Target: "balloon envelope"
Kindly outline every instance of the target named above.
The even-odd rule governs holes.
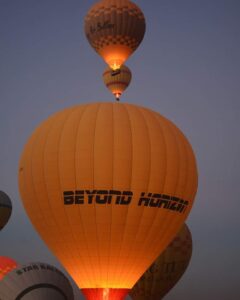
[[[119,69],[114,71],[110,68],[106,68],[103,74],[103,80],[105,85],[116,98],[116,100],[120,100],[119,99],[122,94],[126,89],[130,83],[132,77],[130,69],[126,66],[122,65]]]
[[[2,230],[4,226],[5,226],[9,219],[11,215],[12,211],[12,204],[10,199],[6,193],[2,191],[0,191],[0,230]]]
[[[145,19],[143,13],[137,5],[128,0],[102,0],[93,5],[88,12],[85,18],[85,34],[90,44],[112,69],[118,69],[136,49],[143,39],[145,32]]]
[[[195,158],[191,147],[186,138],[174,124],[154,111],[141,107],[124,103],[94,103],[76,106],[62,111],[49,118],[36,129],[24,148],[19,167],[19,188],[26,211],[36,229],[50,248],[56,255],[78,285],[85,290],[90,289],[130,289],[147,268],[166,247],[179,230],[191,209],[197,186],[197,172]]]
[[[2,256],[0,256],[0,280],[8,273],[12,270],[17,267],[17,262],[12,259],[8,257]]]
[[[50,265],[45,263],[38,263],[31,263],[19,266],[15,269],[6,275],[2,281],[0,281],[0,299],[9,300],[67,300],[74,300],[73,291],[71,285],[69,281],[61,271],[54,267]]]
[[[165,250],[155,261],[151,266],[142,276],[134,286],[131,291],[130,295],[133,300],[159,300],[163,298],[175,285],[180,279],[185,272],[189,264],[191,258],[192,250],[192,241],[191,234],[187,226],[188,225],[184,225],[180,231],[174,239]]]

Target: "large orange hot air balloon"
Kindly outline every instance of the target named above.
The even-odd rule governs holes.
[[[25,208],[33,224],[44,240],[66,268],[88,299],[122,299],[147,268],[166,247],[179,230],[191,209],[197,187],[197,171],[193,151],[186,138],[174,124],[159,114],[146,108],[124,103],[95,103],[76,106],[57,113],[44,122],[36,129],[24,148],[19,167],[19,188]]]
[[[0,280],[2,280],[5,275],[10,272],[17,267],[17,263],[12,259],[8,257],[2,256],[0,256]]]
[[[12,204],[10,199],[7,194],[2,191],[0,191],[0,230],[4,229],[3,228],[7,223],[11,215],[12,211]]]
[[[143,39],[145,32],[145,19],[143,13],[137,5],[128,0],[102,0],[93,5],[88,12],[85,18],[85,33],[88,40],[91,45],[96,51],[112,69],[118,69],[136,49]]]
[[[130,295],[133,300],[159,300],[163,298],[175,285],[180,279],[186,270],[189,264],[191,258],[192,250],[192,241],[191,234],[187,226],[185,223],[181,230],[170,244],[165,250],[155,261],[142,276],[134,286],[131,291]]]
[[[118,102],[119,99],[122,94],[126,89],[130,83],[132,77],[130,69],[126,66],[122,65],[119,69],[114,71],[110,68],[106,68],[103,74],[103,79],[104,83],[106,86],[111,92],[115,97]]]

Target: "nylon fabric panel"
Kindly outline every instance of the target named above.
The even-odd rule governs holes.
[[[65,124],[62,134],[62,138],[61,141],[64,141],[64,145],[62,147],[62,142],[60,143],[59,152],[59,177],[61,185],[63,190],[75,190],[78,188],[76,182],[76,162],[77,158],[76,153],[77,141],[76,137],[78,133],[79,129],[79,125],[83,116],[85,112],[85,105],[73,112],[71,116]],[[79,269],[77,266],[81,263],[82,269],[86,275],[84,276],[89,276],[88,271],[85,267],[85,260],[82,258],[88,256],[88,249],[86,245],[86,239],[84,229],[81,222],[78,221],[81,220],[81,214],[80,210],[73,207],[74,206],[70,206],[65,211],[73,237],[73,242],[69,246],[71,250],[72,256],[68,256],[68,251],[66,248],[66,252],[60,254],[59,259],[63,261],[63,263],[67,265],[74,277],[80,277]]]
[[[69,109],[66,114],[59,114],[51,120],[50,126],[44,136],[37,141],[34,145],[32,157],[32,170],[33,186],[35,187],[35,191],[42,214],[48,222],[45,223],[44,238],[52,250],[57,244],[56,248],[67,249],[66,253],[70,253],[69,249],[71,242],[71,232],[68,225],[68,221],[65,217],[64,208],[61,204],[61,199],[58,170],[58,146],[64,124],[70,113]],[[69,259],[70,254],[67,254],[67,259]],[[51,222],[49,227],[47,224]],[[36,175],[41,173],[41,176]]]
[[[163,137],[162,131],[157,122],[148,111],[143,109],[139,109],[139,113],[142,117],[141,123],[143,123],[145,127],[145,135],[143,135],[143,141],[141,142],[142,146],[146,145],[150,145],[149,150],[150,155],[151,159],[147,168],[148,170],[143,172],[148,173],[148,178],[146,178],[146,186],[142,190],[148,192],[154,191],[163,190],[164,181],[166,169],[166,150],[162,141]],[[137,272],[139,272],[143,265],[146,260],[145,257],[148,252],[148,248],[150,245],[147,238],[151,232],[152,225],[154,219],[159,217],[158,210],[154,209],[149,209],[144,207],[141,211],[139,209],[139,214],[133,218],[138,221],[138,229],[132,241],[130,250],[131,256],[129,256],[132,261],[132,265],[130,269],[128,274],[132,274],[135,269],[135,277]],[[156,233],[155,231],[159,231],[161,227],[159,226],[155,226],[156,230],[155,230],[149,238],[150,242],[154,237]],[[126,282],[129,280],[128,275],[125,277]],[[138,182],[137,178],[135,182]],[[147,268],[147,264],[144,268]],[[144,242],[146,244],[144,247]],[[161,168],[158,166],[161,165]],[[163,217],[164,215],[162,211]]]
[[[132,250],[133,254],[132,257],[129,258],[132,263],[132,268],[128,269],[128,274],[124,277],[127,283],[129,279],[128,276],[134,276],[134,273],[130,272],[134,269],[136,273],[139,265],[141,267],[145,260],[145,255],[148,251],[150,240],[153,240],[155,236],[157,236],[159,232],[159,229],[163,228],[163,237],[166,229],[169,225],[168,217],[169,213],[162,213],[162,217],[155,220],[154,226],[151,218],[149,226],[146,230],[149,234],[144,234],[140,233],[141,238],[147,238],[146,241],[145,248],[143,245],[143,239],[139,242],[139,246]],[[163,143],[169,146],[167,147],[169,148],[177,145],[173,144],[174,140],[167,131],[170,129],[166,126],[164,129],[168,138],[168,142]],[[176,153],[172,152],[172,155],[170,151],[166,153],[170,156],[170,160],[173,160],[174,156],[176,156]],[[133,216],[129,219],[141,220],[141,216]],[[168,240],[164,241],[162,250],[164,249],[169,242],[169,237]],[[156,250],[152,258],[152,260],[157,256],[159,252],[159,247],[156,253]],[[146,225],[146,220],[143,212],[142,218],[144,221],[144,225]],[[161,162],[157,161],[159,162],[155,162],[157,166],[161,166]],[[133,181],[135,182],[139,182],[139,178]],[[146,145],[148,139],[145,137]],[[175,230],[172,234],[176,234],[176,228]],[[168,161],[165,156],[164,160]],[[135,245],[134,241],[131,245]],[[150,133],[153,130],[149,130]],[[147,263],[145,267],[147,269]],[[141,228],[140,224],[138,227]],[[172,169],[169,170],[172,172]],[[161,241],[158,241],[157,244]],[[143,133],[143,137],[145,136]],[[144,173],[145,171],[141,172]],[[141,243],[142,246],[140,247]],[[160,142],[161,144],[161,139]],[[171,219],[171,214],[170,217]]]
[[[162,129],[164,133],[164,143],[166,147],[166,151],[167,155],[165,158],[167,166],[165,176],[163,191],[164,194],[169,195],[175,196],[179,197],[176,190],[178,179],[180,175],[180,159],[178,145],[178,141],[182,144],[182,137],[179,133],[179,129],[176,133],[173,129],[170,122],[162,116],[158,116],[158,122],[161,123]],[[152,255],[153,255],[151,259],[152,261],[164,250],[171,240],[172,236],[176,235],[179,228],[184,221],[182,217],[178,215],[173,218],[173,211],[165,211],[162,219],[156,219],[152,227],[152,235],[148,236],[154,240],[158,241],[157,235],[161,233],[161,239],[162,247],[160,252],[156,244],[152,242],[150,247]],[[157,228],[161,228],[161,230],[158,234]],[[148,244],[148,241],[145,242]]]
[[[150,245],[146,249],[147,253],[152,253],[151,260],[153,261],[159,254],[159,236],[163,236],[162,237],[161,241],[163,250],[170,242],[172,236],[176,235],[177,231],[176,228],[179,228],[183,222],[182,218],[177,216],[173,219],[172,217],[173,213],[169,211],[164,212],[166,213],[162,212],[162,218],[157,218],[153,219],[152,223],[145,241],[146,245]],[[188,163],[188,158],[186,161],[186,156],[181,158],[178,152],[179,145],[175,143],[179,143],[180,145],[185,144],[186,139],[179,130],[173,124],[163,117],[158,115],[157,117],[159,120],[159,124],[166,126],[161,129],[165,132],[165,137],[163,141],[159,140],[159,142],[166,145],[166,151],[167,155],[162,162],[155,163],[160,167],[162,163],[165,160],[168,166],[166,174],[170,173],[175,172],[175,181],[170,182],[172,186],[166,191],[167,194],[171,188],[172,190],[171,195],[177,196],[181,196],[176,189],[177,181],[178,178],[184,175],[179,173],[179,170],[175,170],[171,164],[169,169],[169,161],[174,161],[174,157],[180,157],[179,161],[181,161],[181,165]],[[192,151],[189,151],[188,155],[189,155],[191,162],[195,167],[195,160]],[[183,192],[183,196],[187,199],[189,198],[187,194]],[[195,181],[196,177],[193,171],[193,178],[190,179]],[[171,179],[173,175],[166,177]],[[170,148],[174,149],[173,151],[169,151]],[[153,133],[153,130],[149,131]],[[190,198],[194,196],[192,194]],[[161,230],[157,230],[158,227]],[[177,163],[175,166],[177,167]],[[164,191],[165,192],[165,186]]]
[[[147,190],[148,186],[148,180],[150,169],[150,152],[147,128],[141,113],[136,109],[130,105],[125,105],[130,121],[130,132],[132,140],[132,146],[130,150],[132,151],[131,174],[131,183],[130,190],[138,194],[142,191]],[[119,280],[125,284],[126,284],[129,276],[132,277],[136,276],[137,269],[131,272],[133,264],[136,260],[136,257],[138,257],[139,245],[134,244],[133,242],[138,231],[141,222],[143,209],[138,209],[137,203],[137,199],[133,197],[133,205],[128,207],[127,216],[124,227],[124,235],[122,241],[121,250],[122,258],[118,264],[119,272]],[[129,265],[127,275],[124,266]]]
[[[94,186],[96,189],[111,190],[113,186],[113,122],[112,105],[105,104],[101,104],[97,115],[95,131],[94,150]],[[100,275],[100,279],[97,285],[100,286],[101,284],[108,285],[108,263],[110,246],[111,226],[111,209],[112,211],[111,205],[107,204],[95,206],[95,217],[97,232],[96,246],[98,250],[99,267]]]
[[[49,235],[53,237],[59,237],[59,231],[55,221],[52,216],[52,211],[50,205],[48,201],[48,197],[45,185],[43,164],[42,162],[43,150],[45,143],[46,137],[53,121],[51,117],[41,128],[37,128],[35,134],[30,138],[28,146],[25,150],[23,155],[24,165],[20,165],[19,175],[20,181],[23,186],[23,193],[26,200],[23,204],[28,203],[27,208],[29,214],[35,216],[33,225],[41,235],[41,232],[48,232]],[[38,174],[37,179],[37,184],[33,176],[33,165],[35,165],[37,169]],[[43,237],[48,240],[48,236]]]
[[[95,134],[96,122],[100,104],[95,104],[92,106],[88,106],[85,111],[79,124],[76,140],[76,185],[79,190],[85,190],[93,191],[95,187],[94,179],[94,163],[95,151],[94,147],[95,141]],[[96,218],[96,209],[95,204],[91,205],[84,205],[78,208],[79,213],[84,235],[78,239],[78,247],[82,249],[80,250],[81,256],[81,261],[87,264],[86,273],[79,268],[80,274],[78,278],[74,277],[78,285],[81,280],[95,286],[97,279],[101,277],[99,263],[99,251],[97,245],[96,245],[98,237]]]
[[[113,109],[113,126],[114,130],[113,139],[113,151],[114,155],[113,160],[113,178],[112,187],[117,190],[131,190],[131,165],[133,153],[132,152],[132,137],[130,131],[130,122],[128,114],[123,105],[112,105]],[[124,234],[124,227],[126,223],[128,210],[128,206],[122,205],[120,206],[112,205],[111,217],[110,254],[108,264],[108,278],[109,286],[115,286],[119,279],[119,268],[122,268],[123,260],[122,246]]]
[[[58,237],[56,239],[55,244],[52,244],[53,248],[61,249],[60,254],[56,253],[58,257],[64,257],[64,263],[75,268],[75,272],[78,272],[76,266],[78,263],[78,254],[79,256],[78,248],[74,246],[73,241],[76,239],[75,228],[71,226],[71,222],[72,218],[66,212],[65,206],[63,205],[61,179],[60,174],[60,160],[63,163],[65,168],[63,171],[64,173],[69,166],[67,155],[62,155],[60,159],[60,149],[64,152],[68,146],[68,137],[62,148],[61,146],[62,140],[65,133],[69,123],[70,123],[72,130],[75,122],[71,120],[75,119],[75,110],[68,110],[67,115],[59,114],[57,119],[48,135],[44,151],[45,155],[43,163],[45,170],[45,183],[47,188],[49,200],[50,202],[55,208],[53,212],[53,216],[57,223],[60,232]],[[69,136],[69,132],[67,130],[67,137]]]

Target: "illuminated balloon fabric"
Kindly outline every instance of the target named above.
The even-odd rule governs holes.
[[[103,79],[104,83],[106,86],[112,93],[116,98],[117,101],[130,83],[132,75],[130,69],[126,66],[122,65],[121,68],[115,71],[108,67],[104,72],[103,75]]]
[[[0,281],[0,299],[9,300],[67,300],[74,300],[73,291],[70,282],[62,272],[56,268],[50,265],[45,263],[34,262],[25,265],[21,265],[6,275],[2,281]]]
[[[96,51],[112,69],[118,69],[137,48],[143,39],[145,32],[145,19],[143,13],[137,5],[128,0],[104,0],[98,2],[90,8],[85,18],[85,34],[90,44]]]
[[[187,268],[188,265],[191,258],[192,250],[192,241],[191,234],[187,226],[185,224],[175,238],[161,255],[157,259],[147,271],[143,275],[134,286],[131,291],[130,295],[133,300],[160,300],[172,289],[182,276]]]
[[[0,256],[0,280],[9,272],[13,269],[17,267],[17,262],[16,262],[12,259],[8,257],[2,256]]]
[[[9,219],[11,215],[12,210],[12,206],[11,201],[7,194],[2,191],[0,191],[0,231],[5,226]]]
[[[190,211],[197,187],[197,173],[194,155],[190,145],[185,137],[175,125],[157,113],[145,108],[124,103],[91,103],[66,109],[54,115],[44,122],[36,129],[24,148],[19,167],[19,188],[25,208],[35,228],[71,275],[79,287],[83,288],[85,293],[91,288],[130,289],[142,274],[177,233]]]

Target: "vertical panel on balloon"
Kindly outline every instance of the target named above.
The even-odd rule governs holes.
[[[78,186],[76,184],[76,170],[75,170],[77,135],[80,121],[85,110],[85,105],[76,109],[75,109],[71,116],[66,122],[62,132],[59,147],[59,176],[61,191],[74,191],[78,190]],[[83,259],[83,256],[87,257],[88,253],[88,249],[85,240],[85,234],[78,206],[76,205],[71,205],[72,200],[66,201],[65,208],[65,217],[68,221],[71,229],[72,235],[72,239],[71,250],[73,254],[72,257],[69,257],[67,263],[69,272],[71,273],[74,278],[81,278],[81,273],[77,265],[81,263],[81,271],[84,272],[85,276],[90,276],[87,271],[85,265],[85,259]],[[76,198],[74,203],[79,204],[80,199]],[[64,260],[66,255],[62,255]],[[80,253],[84,253],[81,256]]]
[[[96,120],[100,104],[96,103],[86,108],[79,124],[76,140],[76,158],[75,162],[76,166],[75,173],[76,171],[76,185],[79,190],[88,190],[90,194],[95,189],[94,180],[94,152],[95,134]],[[80,270],[81,274],[81,277],[77,278],[77,284],[83,287],[88,287],[92,285],[100,275],[99,274],[99,258],[97,244],[97,233],[96,222],[95,203],[84,203],[84,205],[79,205],[78,209],[84,234],[84,240],[78,240],[78,246],[81,251],[82,257],[82,261],[88,265],[84,271],[84,269]]]
[[[96,246],[98,249],[100,277],[100,283],[104,286],[106,286],[108,279],[108,265],[111,237],[111,223],[112,205],[109,205],[108,200],[107,191],[113,189],[113,115],[112,111],[113,109],[112,104],[106,103],[101,103],[96,119],[94,146],[94,186],[98,189],[106,190],[105,195],[98,194],[99,203],[95,205],[95,215],[97,234]]]

